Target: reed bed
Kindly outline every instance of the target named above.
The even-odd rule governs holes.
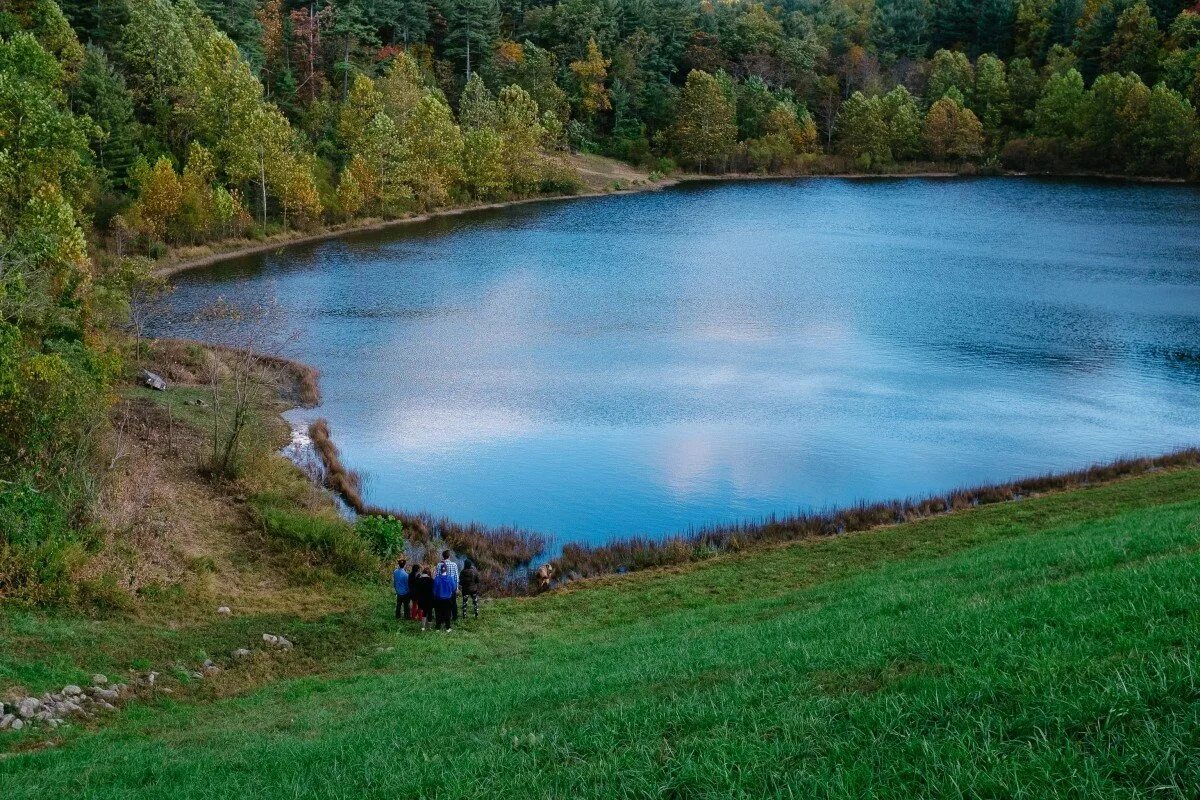
[[[363,497],[361,476],[344,465],[339,451],[333,441],[327,419],[317,419],[309,426],[308,434],[323,465],[325,485],[339,496],[357,515],[390,515],[402,521],[407,537],[426,545],[442,542],[458,554],[471,557],[480,569],[487,589],[494,593],[505,594],[524,593],[528,586],[528,571],[532,562],[547,550],[549,543],[547,538],[539,534],[513,527],[491,527],[473,523],[460,523],[447,518],[382,507],[367,503]]]
[[[560,576],[580,578],[687,563],[750,546],[816,538],[867,530],[977,506],[1019,500],[1033,495],[1102,483],[1163,469],[1200,465],[1200,449],[1190,448],[1156,457],[1130,458],[1067,472],[1041,475],[1000,484],[976,486],[924,498],[865,503],[827,511],[802,513],[759,521],[701,528],[690,533],[660,538],[633,536],[597,545],[565,544],[561,556],[552,562]]]
[[[1003,483],[964,488],[922,498],[857,504],[837,509],[810,512],[727,525],[703,527],[691,532],[659,538],[635,535],[596,545],[566,543],[559,556],[550,560],[559,582],[689,563],[754,546],[825,537],[877,528],[978,506],[1019,500],[1033,495],[1102,483],[1164,469],[1200,465],[1200,448],[1187,448],[1160,456],[1122,459],[1068,472],[1045,474]],[[457,552],[475,558],[491,587],[505,593],[534,592],[528,568],[547,550],[550,540],[542,535],[511,527],[490,527],[475,523],[467,524],[368,505],[361,496],[361,477],[344,466],[325,419],[318,419],[308,432],[325,468],[325,482],[358,514],[390,514],[404,521],[405,527],[423,542],[443,541]]]

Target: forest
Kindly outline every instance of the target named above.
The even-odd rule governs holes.
[[[654,174],[882,172],[909,161],[967,170],[1110,173],[1188,179],[1200,173],[1195,103],[1200,100],[1200,12],[1172,0],[795,0],[775,3],[674,0],[432,0],[1,0],[0,5],[0,488],[0,592],[46,583],[67,572],[98,487],[96,461],[122,360],[121,331],[139,294],[153,283],[153,259],[181,246],[468,204],[578,191],[569,152],[596,153],[633,162]]]

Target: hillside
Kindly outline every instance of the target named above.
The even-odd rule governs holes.
[[[883,529],[725,556],[691,567],[590,581],[546,596],[491,602],[481,619],[446,635],[393,627],[387,592],[381,588],[364,624],[375,641],[344,652],[330,651],[320,629],[294,630],[298,653],[326,652],[315,674],[213,702],[160,696],[122,711],[96,730],[62,729],[49,749],[8,733],[3,741],[20,751],[0,761],[5,798],[436,797],[1134,797],[1191,797],[1200,781],[1200,581],[1200,469],[1182,469],[981,508]],[[4,661],[22,658],[4,646]]]

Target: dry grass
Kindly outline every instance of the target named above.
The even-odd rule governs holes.
[[[268,541],[247,499],[265,493],[284,497],[291,507],[313,514],[335,514],[333,500],[276,451],[287,439],[287,425],[269,409],[251,469],[238,482],[206,478],[200,468],[211,445],[207,432],[210,390],[201,378],[207,370],[220,369],[220,359],[236,351],[179,340],[159,340],[147,348],[146,367],[167,377],[172,386],[164,393],[129,386],[113,410],[114,456],[95,515],[102,541],[93,556],[81,567],[77,578],[97,587],[104,585],[109,601],[115,592],[132,598],[167,591],[197,599],[207,615],[219,604],[260,613],[289,612],[305,615],[328,613],[342,606],[334,593],[313,592],[310,584],[297,578],[293,557]],[[260,362],[276,377],[282,398],[277,407],[318,400],[315,370],[286,359],[260,356]]]

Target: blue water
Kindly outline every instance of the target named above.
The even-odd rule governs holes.
[[[183,336],[269,340],[322,371],[323,408],[348,464],[366,473],[370,501],[485,523],[513,523],[569,541],[666,532],[858,501],[916,495],[1200,443],[1200,192],[1186,187],[1003,179],[813,180],[694,185],[653,193],[533,205],[473,214],[256,256],[181,275],[160,331]],[[240,307],[267,307],[266,319],[219,326],[196,316],[220,297]]]

